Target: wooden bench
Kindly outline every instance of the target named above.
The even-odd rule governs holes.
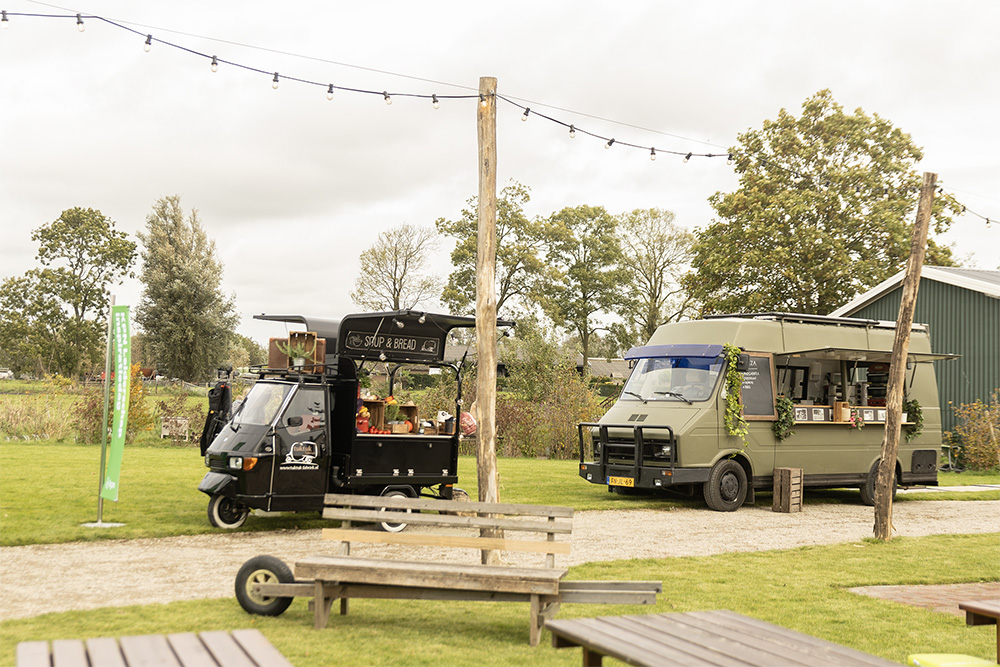
[[[555,556],[569,554],[571,544],[555,537],[571,535],[573,508],[565,507],[465,502],[420,498],[327,494],[323,517],[342,521],[341,528],[323,529],[323,538],[340,541],[338,556],[315,556],[295,561],[295,583],[253,583],[254,594],[274,597],[311,596],[316,628],[325,628],[333,602],[340,599],[340,614],[347,614],[349,598],[512,601],[529,603],[529,644],[535,646],[539,642],[544,621],[556,615],[561,603],[654,604],[663,582],[563,581],[567,569],[555,567]],[[455,562],[453,549],[515,551],[544,555],[544,562],[538,566],[485,565],[480,562]],[[351,543],[423,547],[448,550],[448,559],[419,560],[351,555]],[[353,529],[352,524],[361,522],[378,523],[386,521],[392,512],[410,512],[400,519],[416,529],[398,533]],[[503,534],[511,532],[541,534],[542,539],[509,539]],[[502,536],[481,537],[468,529],[486,529]],[[423,527],[440,529],[428,533]]]
[[[121,667],[158,665],[164,667],[258,665],[273,667],[292,667],[291,663],[255,628],[231,631],[207,631],[197,634],[189,633],[131,636],[118,638],[68,639],[49,641],[31,641],[19,643],[16,650],[16,667],[84,667],[89,665],[105,667]]]

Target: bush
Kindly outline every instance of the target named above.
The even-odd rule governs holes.
[[[180,430],[173,430],[168,437],[174,445],[197,444],[204,429],[206,414],[202,404],[191,405],[188,400],[189,394],[175,394],[169,398],[158,401],[157,406],[160,419],[165,420],[173,419],[186,420],[188,424],[187,433]]]
[[[110,430],[113,417],[113,409],[109,407],[107,422],[102,433],[101,423],[103,416],[103,388],[95,387],[84,390],[83,397],[75,405],[74,423],[82,443],[96,444],[102,442],[103,434]],[[148,402],[139,364],[133,364],[130,370],[129,412],[124,444],[132,444],[139,433],[151,430],[157,418],[156,411]],[[114,405],[115,387],[112,382],[109,398],[109,406]]]
[[[0,436],[7,440],[24,440],[47,439],[65,440],[72,435],[72,429],[65,418],[65,406],[62,401],[52,400],[46,395],[10,397],[0,402]]]
[[[994,390],[989,403],[984,403],[980,400],[953,408],[957,421],[953,431],[945,434],[948,441],[954,446],[960,446],[957,457],[960,466],[973,470],[989,470],[1000,467],[1000,405],[1000,390]]]

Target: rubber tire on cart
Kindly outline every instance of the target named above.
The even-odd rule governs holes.
[[[875,506],[875,486],[878,473],[878,468],[880,461],[876,461],[871,468],[865,483],[859,487],[862,505],[870,506]],[[892,491],[892,499],[895,500],[896,494],[898,487],[898,480],[894,472],[893,486]]]
[[[397,533],[402,531],[406,528],[408,524],[404,522],[396,523],[385,521],[381,521],[378,526],[384,531],[391,533]],[[397,489],[383,491],[381,495],[385,497],[413,497],[402,490]],[[411,510],[379,510],[384,512],[389,511],[404,512],[409,514]]]
[[[709,479],[704,484],[704,497],[709,508],[716,511],[734,511],[744,504],[748,490],[746,473],[741,464],[732,459],[723,459],[715,464],[710,472]]]
[[[278,616],[288,608],[292,601],[293,597],[271,597],[254,594],[251,589],[252,585],[256,583],[292,583],[294,578],[290,569],[282,560],[270,555],[258,555],[245,562],[238,572],[235,583],[235,593],[240,606],[248,613],[265,616]]]
[[[241,527],[249,514],[249,508],[241,505],[234,500],[222,495],[216,494],[210,498],[207,512],[209,520],[212,526],[225,529],[235,529]]]

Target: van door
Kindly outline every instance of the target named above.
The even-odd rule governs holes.
[[[276,511],[321,510],[323,505],[323,496],[326,492],[326,479],[330,455],[326,432],[327,410],[325,389],[320,386],[305,386],[299,385],[295,390],[275,428],[275,465],[271,488],[272,500],[269,508]]]

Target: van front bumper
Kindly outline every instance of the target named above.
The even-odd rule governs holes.
[[[655,489],[679,485],[696,484],[707,482],[710,472],[710,468],[684,468],[640,467],[637,475],[635,467],[624,467],[613,465],[605,465],[595,462],[580,463],[579,470],[580,476],[591,483],[628,488]]]

